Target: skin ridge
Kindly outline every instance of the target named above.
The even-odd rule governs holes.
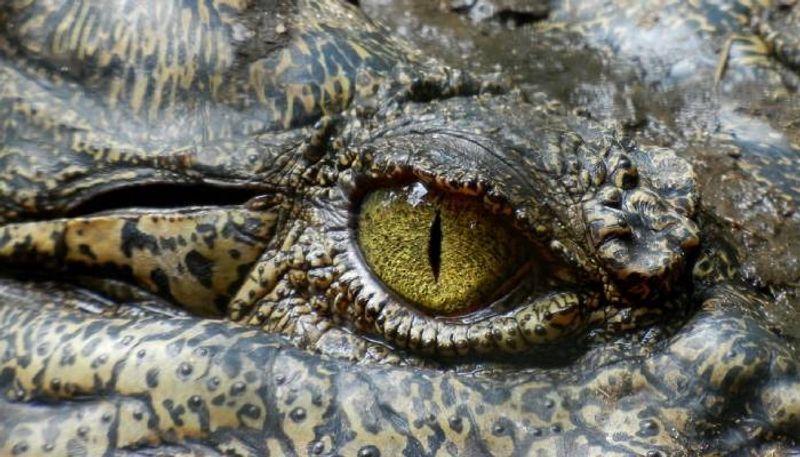
[[[500,380],[459,379],[457,375],[427,370],[374,366],[348,366],[287,347],[282,338],[249,329],[195,318],[126,320],[97,318],[65,312],[53,306],[37,309],[23,306],[3,309],[3,322],[24,322],[30,336],[37,335],[38,345],[18,339],[4,330],[3,352],[15,354],[0,371],[7,387],[19,397],[2,399],[5,405],[54,396],[63,399],[78,397],[69,409],[46,402],[51,421],[66,421],[77,405],[96,405],[96,421],[83,421],[92,433],[105,433],[108,410],[117,415],[117,426],[126,436],[95,449],[113,449],[133,445],[140,441],[170,443],[197,436],[221,449],[240,441],[254,452],[263,452],[264,437],[277,439],[285,454],[297,454],[299,447],[288,428],[302,426],[309,429],[335,420],[350,427],[330,432],[337,452],[360,449],[372,443],[391,453],[391,441],[402,448],[415,447],[433,455],[444,442],[444,435],[425,444],[412,433],[412,422],[451,432],[459,416],[473,421],[472,438],[491,449],[505,441],[503,423],[515,430],[517,414],[546,427],[516,429],[527,438],[511,440],[516,453],[554,437],[576,443],[586,439],[586,449],[628,452],[637,440],[624,447],[607,443],[603,434],[586,425],[580,413],[565,416],[553,408],[553,394],[571,404],[588,406],[597,400],[588,392],[603,387],[604,372],[586,373],[572,380],[562,380],[555,389],[546,381],[515,382],[499,390]],[[711,322],[698,318],[666,348],[644,372],[647,396],[678,395],[676,402],[693,398],[693,389],[715,386],[721,406],[726,391],[755,392],[775,382],[775,374],[791,375],[796,366],[774,335],[737,309],[710,310]],[[721,343],[740,355],[747,374],[732,366],[729,375],[716,375],[712,369],[686,386],[671,385],[670,377],[658,379],[662,370],[672,371],[674,364],[719,363],[714,345]],[[84,335],[84,344],[99,348],[91,369],[74,370],[74,353],[85,353],[86,346],[69,348],[76,334]],[[214,396],[221,393],[234,401],[239,413],[260,420],[232,419]],[[605,370],[614,373],[637,373],[638,360],[629,359],[606,365]],[[189,409],[170,410],[170,398],[182,391],[196,394],[188,399]],[[18,417],[2,442],[17,445],[22,441],[10,439],[29,427]],[[146,366],[158,366],[171,358],[174,372],[158,369],[159,377],[151,377]],[[487,409],[492,405],[507,405],[511,397],[523,402],[494,415]],[[412,402],[385,403],[397,389],[412,397]],[[22,376],[27,359],[44,367]],[[202,404],[207,406],[210,422],[196,421]],[[683,343],[695,348],[695,356],[677,352]],[[685,430],[687,440],[702,428],[699,422],[696,431]],[[107,391],[117,392],[116,400],[108,402]],[[644,431],[667,426],[646,424]],[[710,326],[725,329],[713,339],[708,337],[718,331]],[[758,356],[766,350],[772,354],[768,360]],[[446,387],[456,390],[448,394],[439,389]],[[536,392],[546,392],[544,401]],[[382,425],[368,425],[367,419]],[[752,407],[758,408],[757,394]]]

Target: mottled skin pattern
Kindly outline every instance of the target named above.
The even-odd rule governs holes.
[[[551,454],[590,455],[670,454],[681,448],[692,454],[750,444],[755,438],[797,432],[796,365],[777,336],[741,311],[718,308],[711,302],[669,344],[651,356],[631,355],[596,370],[590,358],[574,369],[560,369],[541,375],[524,371],[506,380],[385,366],[344,364],[288,347],[283,339],[253,329],[194,318],[109,319],[85,317],[58,309],[46,294],[4,287],[4,295],[10,299],[2,311],[4,364],[0,376],[9,391],[0,404],[4,413],[3,454],[38,455],[52,449],[53,455],[117,455],[125,450],[147,454],[160,446],[168,454],[235,451],[239,455],[399,455],[403,450],[409,455],[527,455],[544,448]],[[26,332],[14,330],[24,323]]]
[[[653,56],[641,56],[645,61],[662,59],[668,56],[685,56],[684,62],[677,62],[670,77],[678,79],[689,77],[704,65],[729,67],[738,71],[740,75],[728,75],[731,80],[755,73],[759,78],[770,78],[769,72],[779,67],[783,59],[775,59],[781,52],[763,38],[763,34],[752,31],[753,23],[766,11],[774,12],[778,8],[769,0],[745,0],[737,1],[715,0],[694,0],[682,2],[673,0],[619,1],[581,1],[563,0],[556,3],[545,27],[558,27],[565,26],[579,31],[591,41],[603,41],[621,54],[637,55],[637,48],[644,48],[653,51]],[[721,79],[725,77],[724,72],[716,76]],[[688,68],[680,66],[692,61]]]
[[[154,211],[56,220],[51,222],[12,225],[3,233],[11,240],[24,240],[20,242],[6,242],[0,255],[20,261],[66,266],[74,271],[86,268],[88,272],[98,272],[133,280],[147,290],[167,297],[192,312],[208,315],[221,314],[243,277],[253,265],[259,252],[265,248],[276,220],[271,214],[236,208],[228,208],[165,212]]]
[[[742,89],[748,82],[776,94],[797,90],[800,85],[799,61],[800,37],[797,25],[800,18],[800,9],[796,3],[768,0],[715,0],[577,1],[565,0],[554,3],[550,20],[541,24],[542,28],[566,28],[577,32],[595,47],[608,48],[623,60],[635,62],[643,82],[659,86],[702,84],[712,77],[721,92],[730,94]],[[748,177],[761,183],[763,188],[775,188],[779,199],[797,202],[800,198],[800,178],[797,173],[799,145],[793,132],[783,132],[723,108],[720,113],[719,138],[730,137],[725,141],[719,141],[712,147],[728,147],[733,150],[739,150],[749,158],[741,165]],[[742,100],[741,105],[747,109],[748,102]]]
[[[671,150],[634,144],[538,99],[531,100],[497,82],[478,79],[419,56],[362,17],[354,7],[333,1],[269,1],[111,2],[39,0],[0,5],[0,207],[4,224],[0,229],[0,455],[674,455],[779,452],[792,449],[800,431],[800,404],[796,357],[789,342],[771,331],[759,309],[761,297],[739,284],[722,238],[697,225],[698,200],[692,169]],[[371,189],[415,181],[481,201],[489,211],[508,215],[516,229],[549,255],[543,268],[558,276],[545,291],[521,286],[473,318],[438,319],[417,310],[389,291],[364,263],[354,232],[359,202]],[[108,191],[157,184],[195,184],[220,195],[248,188],[248,197],[220,207],[189,201],[157,210]]]

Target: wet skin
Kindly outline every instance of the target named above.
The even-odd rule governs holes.
[[[697,220],[699,199],[692,167],[671,149],[630,142],[603,126],[494,80],[474,77],[421,56],[343,3],[307,2],[181,4],[125,2],[101,9],[89,1],[52,9],[47,1],[1,7],[2,218],[0,254],[4,267],[0,313],[0,452],[13,455],[186,454],[234,452],[243,455],[528,455],[540,451],[554,455],[658,455],[791,450],[799,430],[796,360],[791,343],[773,331],[762,311],[764,298],[741,281],[725,235]],[[512,238],[525,252],[508,281],[459,281],[486,273],[449,252],[453,244],[481,255],[496,242],[475,226],[462,229],[473,213],[497,226],[495,238]],[[358,218],[375,198],[410,185],[425,188],[425,206],[417,197],[401,199],[371,225]],[[491,289],[441,303],[409,292],[415,284],[433,284],[452,297],[480,283]],[[439,277],[462,264],[464,274]],[[504,256],[490,254],[488,268]]]
[[[800,229],[797,194],[798,144],[798,112],[797,73],[771,42],[791,43],[786,27],[797,14],[797,7],[788,3],[686,2],[553,2],[546,18],[526,16],[534,3],[499,0],[475,2],[471,9],[444,10],[430,3],[407,0],[381,6],[377,2],[361,1],[364,10],[416,45],[454,65],[466,65],[478,71],[502,71],[532,97],[543,91],[565,107],[644,143],[669,147],[690,162],[695,171],[704,208],[709,209],[705,225],[714,224],[732,239],[738,269],[754,287],[771,293],[766,310],[772,326],[787,335],[800,336],[800,330],[794,317],[800,309],[799,273],[795,235]],[[765,20],[783,34],[763,33]],[[593,17],[594,9],[604,13]]]

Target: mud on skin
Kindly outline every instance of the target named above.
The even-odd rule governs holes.
[[[0,454],[5,455],[559,455],[678,455],[791,452],[800,431],[796,359],[791,343],[771,330],[762,312],[765,299],[742,282],[725,236],[698,223],[699,196],[692,167],[673,150],[632,140],[494,79],[476,77],[426,57],[367,19],[351,4],[329,1],[103,2],[50,0],[0,5],[0,193],[3,225],[0,229]],[[363,203],[377,201],[381,224],[358,223]],[[445,307],[411,291],[421,284],[448,298]],[[387,206],[380,206],[384,196],[403,188],[419,189]],[[505,264],[507,245],[524,251]],[[487,261],[475,268],[464,250]],[[477,216],[497,231],[471,225]]]

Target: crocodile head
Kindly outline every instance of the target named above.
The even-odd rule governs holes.
[[[484,80],[425,59],[344,4],[327,1],[226,3],[41,1],[0,6],[0,139],[2,146],[0,257],[4,269],[0,293],[0,446],[7,455],[78,454],[396,455],[574,454],[611,455],[723,452],[745,446],[765,452],[787,446],[799,430],[796,367],[788,343],[769,329],[759,311],[759,296],[738,284],[722,240],[710,239],[695,219],[699,204],[691,167],[671,150],[638,145],[496,81]]]

